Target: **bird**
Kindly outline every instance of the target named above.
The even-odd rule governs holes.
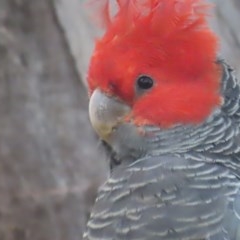
[[[100,187],[83,236],[83,240],[130,240],[240,240],[240,86],[232,68],[219,55],[219,39],[207,22],[212,5],[203,0],[116,0],[117,10],[112,14],[110,6],[113,0],[97,0],[91,4],[100,4],[96,14],[104,29],[104,34],[96,40],[95,46],[90,60],[87,79],[89,98],[89,118],[94,129],[110,154],[109,175],[105,183]]]

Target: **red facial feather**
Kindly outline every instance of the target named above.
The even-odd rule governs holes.
[[[102,38],[98,40],[90,63],[88,81],[90,94],[95,88],[99,88],[108,94],[117,96],[132,107],[131,119],[140,125],[147,124],[156,124],[160,126],[169,126],[179,123],[198,123],[202,121],[210,114],[212,110],[220,104],[220,86],[221,70],[215,62],[218,43],[216,37],[207,25],[206,10],[209,6],[204,1],[198,0],[117,0],[119,8],[115,16],[111,19],[108,10],[108,0],[103,0],[102,19],[106,27],[106,32]],[[153,88],[141,96],[136,96],[136,78],[142,74],[150,76],[154,79],[155,84]]]

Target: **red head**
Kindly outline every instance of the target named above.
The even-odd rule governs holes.
[[[216,37],[207,25],[206,12],[209,6],[199,0],[118,0],[118,11],[111,20],[108,8],[109,0],[97,0],[104,2],[101,12],[101,16],[106,26],[106,31],[103,37],[98,40],[91,60],[88,79],[90,94],[94,89],[99,88],[106,94],[116,96],[132,107],[131,118],[137,125],[152,124],[166,127],[179,123],[201,123],[220,102],[220,81],[221,71],[216,63],[217,41]],[[136,86],[137,79],[142,75],[146,75],[152,78],[154,82],[152,89],[139,93]]]

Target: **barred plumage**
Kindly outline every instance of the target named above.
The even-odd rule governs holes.
[[[224,100],[221,106],[214,111],[205,122],[199,125],[179,125],[169,129],[161,129],[151,126],[144,127],[145,134],[137,144],[138,148],[132,148],[119,143],[118,148],[125,152],[120,155],[108,146],[112,156],[111,162],[113,167],[110,177],[100,190],[84,236],[84,240],[101,239],[113,239],[117,240],[128,239],[146,239],[157,240],[162,239],[171,240],[240,240],[240,88],[231,68],[224,61],[219,61],[223,69],[221,94]]]

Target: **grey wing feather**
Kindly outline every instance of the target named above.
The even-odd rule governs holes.
[[[107,182],[100,190],[83,239],[111,239],[120,240],[124,239],[177,240],[238,240],[236,230],[240,224],[238,217],[239,202],[236,197],[239,189],[239,181],[227,169],[216,164],[211,164],[196,162],[180,157],[168,156],[147,157],[139,160],[127,167],[123,167],[119,166],[111,175]],[[231,214],[234,214],[236,225],[235,230],[228,227],[228,216],[232,219]]]

